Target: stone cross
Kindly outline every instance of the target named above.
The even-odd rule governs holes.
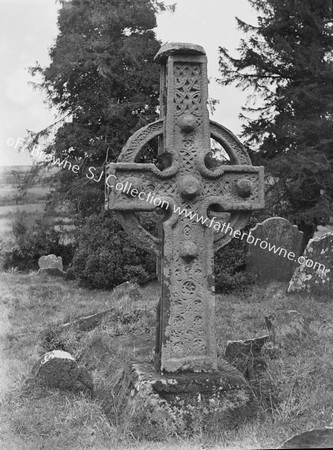
[[[172,43],[162,46],[155,59],[161,64],[160,119],[136,132],[125,145],[116,163],[109,164],[106,173],[106,209],[113,210],[126,232],[139,246],[159,256],[159,272],[161,283],[161,296],[158,317],[158,329],[155,368],[162,373],[188,372],[213,372],[217,370],[217,351],[215,329],[214,252],[230,241],[233,233],[243,228],[248,222],[251,211],[263,208],[263,168],[251,166],[249,157],[238,139],[227,129],[210,120],[207,107],[208,93],[207,60],[203,47],[191,44]],[[164,210],[164,219],[158,239],[143,228],[134,212],[152,211],[158,207]],[[159,137],[159,154],[169,163],[161,170],[153,163],[136,163],[145,145],[155,137]],[[211,151],[211,138],[220,143],[229,158],[227,164],[212,168],[206,160]],[[227,232],[221,232],[222,225],[217,218],[228,223]],[[193,219],[186,215],[186,211],[199,214]]]

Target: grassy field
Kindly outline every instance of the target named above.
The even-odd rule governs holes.
[[[79,287],[75,283],[33,274],[25,275],[5,273],[0,275],[1,289],[1,302],[2,366],[0,377],[2,389],[0,433],[0,448],[5,449],[134,449],[253,449],[276,448],[295,433],[332,424],[333,398],[332,358],[333,354],[333,327],[329,320],[333,312],[333,302],[320,302],[306,295],[286,296],[284,284],[272,284],[261,288],[255,287],[239,294],[217,297],[216,323],[220,352],[224,351],[227,340],[251,338],[266,333],[264,316],[278,309],[294,309],[311,318],[310,333],[302,342],[296,343],[293,351],[280,358],[267,361],[268,367],[262,379],[262,405],[265,411],[264,417],[235,430],[216,429],[215,433],[207,435],[201,427],[195,436],[176,435],[163,426],[153,429],[145,417],[131,417],[124,408],[125,400],[123,392],[114,390],[115,383],[131,361],[150,361],[155,331],[155,309],[159,289],[156,283],[140,289],[140,297],[135,299],[125,293],[87,290]],[[31,367],[41,354],[55,348],[61,348],[71,353],[90,370],[94,378],[95,392],[93,397],[50,389],[43,389],[31,383],[30,376]],[[59,324],[68,322],[79,316],[111,309],[113,314],[97,328],[88,332],[68,330],[60,331]],[[274,398],[274,406],[266,401]]]
[[[30,188],[25,196],[21,198],[18,188],[26,177],[30,169],[30,166],[9,166],[0,168],[0,239],[8,239],[11,233],[13,220],[18,212],[26,211],[26,223],[32,225],[36,219],[42,217],[44,211],[46,194],[48,189],[43,184],[42,180],[36,181],[36,184]]]
[[[6,185],[2,184],[0,187],[0,238],[5,239],[9,237],[11,232],[13,221],[18,212],[26,212],[26,220],[29,225],[31,225],[39,218],[41,218],[44,212],[45,204],[45,187],[39,186],[30,189],[28,195],[24,198],[24,202],[18,200],[18,195],[17,185]]]
[[[69,216],[68,211],[61,205],[57,206],[57,210],[45,212],[46,198],[50,190],[50,177],[56,174],[56,170],[54,168],[38,175],[23,197],[20,194],[19,187],[24,181],[28,175],[31,166],[10,166],[8,167],[0,167],[0,240],[6,241],[10,240],[14,219],[20,214],[24,213],[24,218],[20,216],[20,220],[24,220],[24,223],[30,227],[36,224],[37,220],[48,226],[52,226],[57,231],[63,233],[63,241],[65,244],[71,242],[72,231],[76,228],[73,224],[73,218]]]

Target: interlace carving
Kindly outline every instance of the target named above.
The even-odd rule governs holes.
[[[201,82],[201,67],[197,64],[176,64],[174,69],[175,83],[175,115],[189,114],[200,115],[202,107]]]

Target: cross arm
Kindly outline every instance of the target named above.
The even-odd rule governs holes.
[[[217,206],[220,211],[248,211],[259,210],[264,207],[264,171],[263,167],[255,167],[247,165],[239,166],[223,166],[214,172],[209,171],[209,177],[205,173],[205,177],[202,184],[202,197],[203,201],[202,208],[203,215],[211,205]],[[215,178],[214,183],[209,178]]]
[[[173,202],[172,195],[173,191],[172,186],[172,181],[168,179],[174,176],[175,169],[174,167],[161,171],[153,164],[121,163],[111,163],[108,167],[106,175],[107,203],[106,208],[111,210],[123,212],[138,212],[151,211],[155,209],[159,206],[166,206]]]

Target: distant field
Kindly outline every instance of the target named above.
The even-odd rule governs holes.
[[[45,186],[38,186],[30,188],[28,192],[22,197],[16,186],[2,186],[0,189],[0,206],[5,205],[10,205],[32,203],[36,203],[45,202],[45,200],[48,190]]]
[[[14,205],[0,206],[0,218],[10,217],[12,218],[15,214],[16,212],[21,211],[19,212],[25,211],[28,213],[42,213],[44,210],[44,204],[40,203],[36,203],[34,204]]]
[[[66,213],[57,212],[43,217],[46,197],[50,189],[49,178],[54,174],[54,170],[49,172],[45,175],[39,177],[35,184],[27,192],[24,196],[20,195],[18,188],[23,181],[30,170],[30,166],[10,166],[8,167],[0,167],[0,238],[5,239],[9,237],[12,229],[12,224],[17,212],[26,212],[25,223],[30,226],[37,220],[43,218],[44,223],[54,224],[56,230],[59,231],[71,232],[74,228],[71,220]]]

